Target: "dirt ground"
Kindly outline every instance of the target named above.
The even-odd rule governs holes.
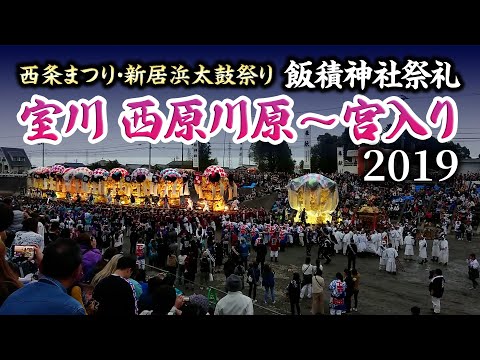
[[[418,260],[407,262],[403,260],[403,250],[398,251],[404,271],[398,270],[396,277],[378,269],[378,257],[369,257],[357,258],[356,267],[361,276],[360,289],[358,300],[358,312],[354,312],[346,316],[369,315],[410,315],[410,307],[415,306],[421,307],[421,315],[430,314],[431,304],[428,288],[429,278],[429,271],[438,267],[442,269],[446,282],[444,295],[441,301],[441,314],[450,315],[480,315],[480,290],[469,290],[471,283],[468,279],[468,272],[466,260],[470,253],[480,254],[480,238],[475,236],[471,243],[455,240],[454,236],[449,236],[450,261],[446,267],[430,262],[425,265],[419,265]],[[265,305],[263,301],[264,291],[260,286],[257,290],[257,302],[254,309],[256,315],[266,315],[290,314],[290,305],[285,296],[285,289],[294,272],[301,272],[300,268],[305,259],[305,248],[298,246],[289,248],[279,254],[279,262],[270,264],[275,272],[276,283],[275,288],[276,304]],[[347,265],[347,258],[339,253],[332,258],[332,262],[324,267],[323,274],[326,284],[333,280],[336,272],[342,272]],[[223,273],[217,273],[211,286],[224,290],[225,278]],[[311,300],[306,298],[301,301],[301,315],[310,315]],[[329,312],[328,306],[329,292],[327,291],[325,303],[325,313]],[[316,257],[318,247],[314,246],[312,250],[312,263]],[[207,295],[207,289],[200,290],[197,285],[195,292]],[[429,240],[428,249],[428,256],[431,252],[431,243]],[[243,292],[248,296],[248,286]],[[223,293],[217,292],[218,298],[222,297]],[[194,293],[190,289],[186,294],[190,295]],[[127,238],[125,249],[129,246]],[[253,253],[250,260],[254,260]],[[416,247],[415,254],[419,253]],[[183,290],[183,286],[178,287]]]

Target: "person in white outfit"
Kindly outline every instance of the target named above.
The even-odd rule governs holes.
[[[343,237],[346,235],[339,229],[337,229],[334,234],[336,240],[336,244],[334,245],[334,249],[337,255],[342,249],[343,247]]]
[[[438,262],[439,258],[440,250],[439,244],[440,246],[440,240],[438,239],[434,239],[432,243],[432,262]]]
[[[393,228],[392,229],[390,232],[390,240],[394,247],[396,251],[398,251],[400,244],[400,238],[401,238],[400,234],[397,229]]]
[[[419,252],[420,264],[423,264],[428,262],[427,257],[427,243],[426,239],[425,239],[422,234],[422,237],[419,242],[418,244],[419,248]]]
[[[377,251],[381,244],[381,234],[380,234],[375,230],[374,230],[370,237],[370,239],[374,246],[375,250],[376,251]]]
[[[396,258],[398,257],[398,253],[393,247],[391,243],[390,244],[389,242],[388,247],[385,251],[387,259],[386,266],[386,271],[391,274],[396,275]]]
[[[346,230],[346,232],[343,238],[342,248],[343,254],[344,255],[346,255],[346,253],[349,243],[350,245],[350,240],[353,239],[353,235],[354,235],[352,231],[350,231]]]
[[[400,248],[403,248],[404,244],[404,226],[400,224],[401,225],[397,224],[396,227],[396,228],[400,235]]]
[[[445,235],[443,235],[439,245],[440,249],[439,259],[438,262],[446,266],[449,260],[449,249],[448,242]]]
[[[302,265],[302,269],[303,277],[302,286],[300,295],[300,299],[303,299],[305,297],[305,293],[307,293],[307,298],[311,299],[312,295],[312,279],[315,267],[311,264],[311,260],[308,256],[305,261],[305,264]]]
[[[304,237],[305,235],[303,230],[304,229],[300,230],[298,234],[299,236],[299,242],[302,247],[305,245],[304,242]]]
[[[414,255],[414,240],[410,232],[408,232],[406,238],[405,236],[404,243],[405,247],[404,256],[405,260],[409,260],[409,261],[413,260],[412,258]]]
[[[383,241],[380,245],[376,252],[379,257],[379,270],[383,271],[384,270],[386,269],[386,263],[387,259],[386,254],[386,241]]]

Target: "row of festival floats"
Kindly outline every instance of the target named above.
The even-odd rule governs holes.
[[[237,187],[232,174],[227,174],[223,168],[215,165],[209,166],[203,173],[193,170],[168,168],[161,171],[152,172],[145,168],[138,168],[129,173],[125,168],[115,168],[109,171],[102,168],[92,170],[86,167],[72,168],[66,168],[61,165],[54,165],[50,167],[38,167],[29,171],[29,194],[44,197],[49,193],[54,192],[57,199],[69,200],[69,198],[74,200],[79,196],[82,201],[88,201],[92,195],[94,203],[115,203],[123,205],[131,204],[132,194],[136,205],[150,204],[165,205],[163,201],[167,200],[169,208],[185,207],[190,194],[189,182],[193,184],[198,197],[195,207],[204,211],[223,212],[238,210]]]

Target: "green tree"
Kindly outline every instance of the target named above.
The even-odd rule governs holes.
[[[199,154],[198,152],[199,165],[200,171],[204,171],[208,166],[213,165],[218,165],[218,161],[217,158],[211,158],[211,147],[210,143],[199,143]]]
[[[257,164],[260,171],[293,173],[295,165],[289,145],[285,142],[283,142],[278,145],[274,145],[264,142],[257,142],[252,144],[250,148],[251,155]]]
[[[312,172],[320,172],[329,173],[336,172],[337,168],[337,156],[336,151],[338,146],[343,146],[343,141],[347,141],[341,137],[327,133],[317,137],[317,144],[314,145],[311,150],[311,166]],[[353,147],[355,145],[352,143]]]
[[[304,169],[304,160],[301,160],[299,163],[299,169],[302,173]]]

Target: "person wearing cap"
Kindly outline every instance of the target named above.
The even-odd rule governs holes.
[[[414,255],[414,240],[411,234],[411,232],[408,232],[407,235],[404,240],[405,249],[404,252],[404,259],[409,261],[413,260],[412,258]]]
[[[252,299],[241,292],[242,286],[242,281],[240,277],[232,273],[226,280],[226,290],[228,293],[222,298],[218,301],[215,308],[214,315],[254,315],[253,304]]]

